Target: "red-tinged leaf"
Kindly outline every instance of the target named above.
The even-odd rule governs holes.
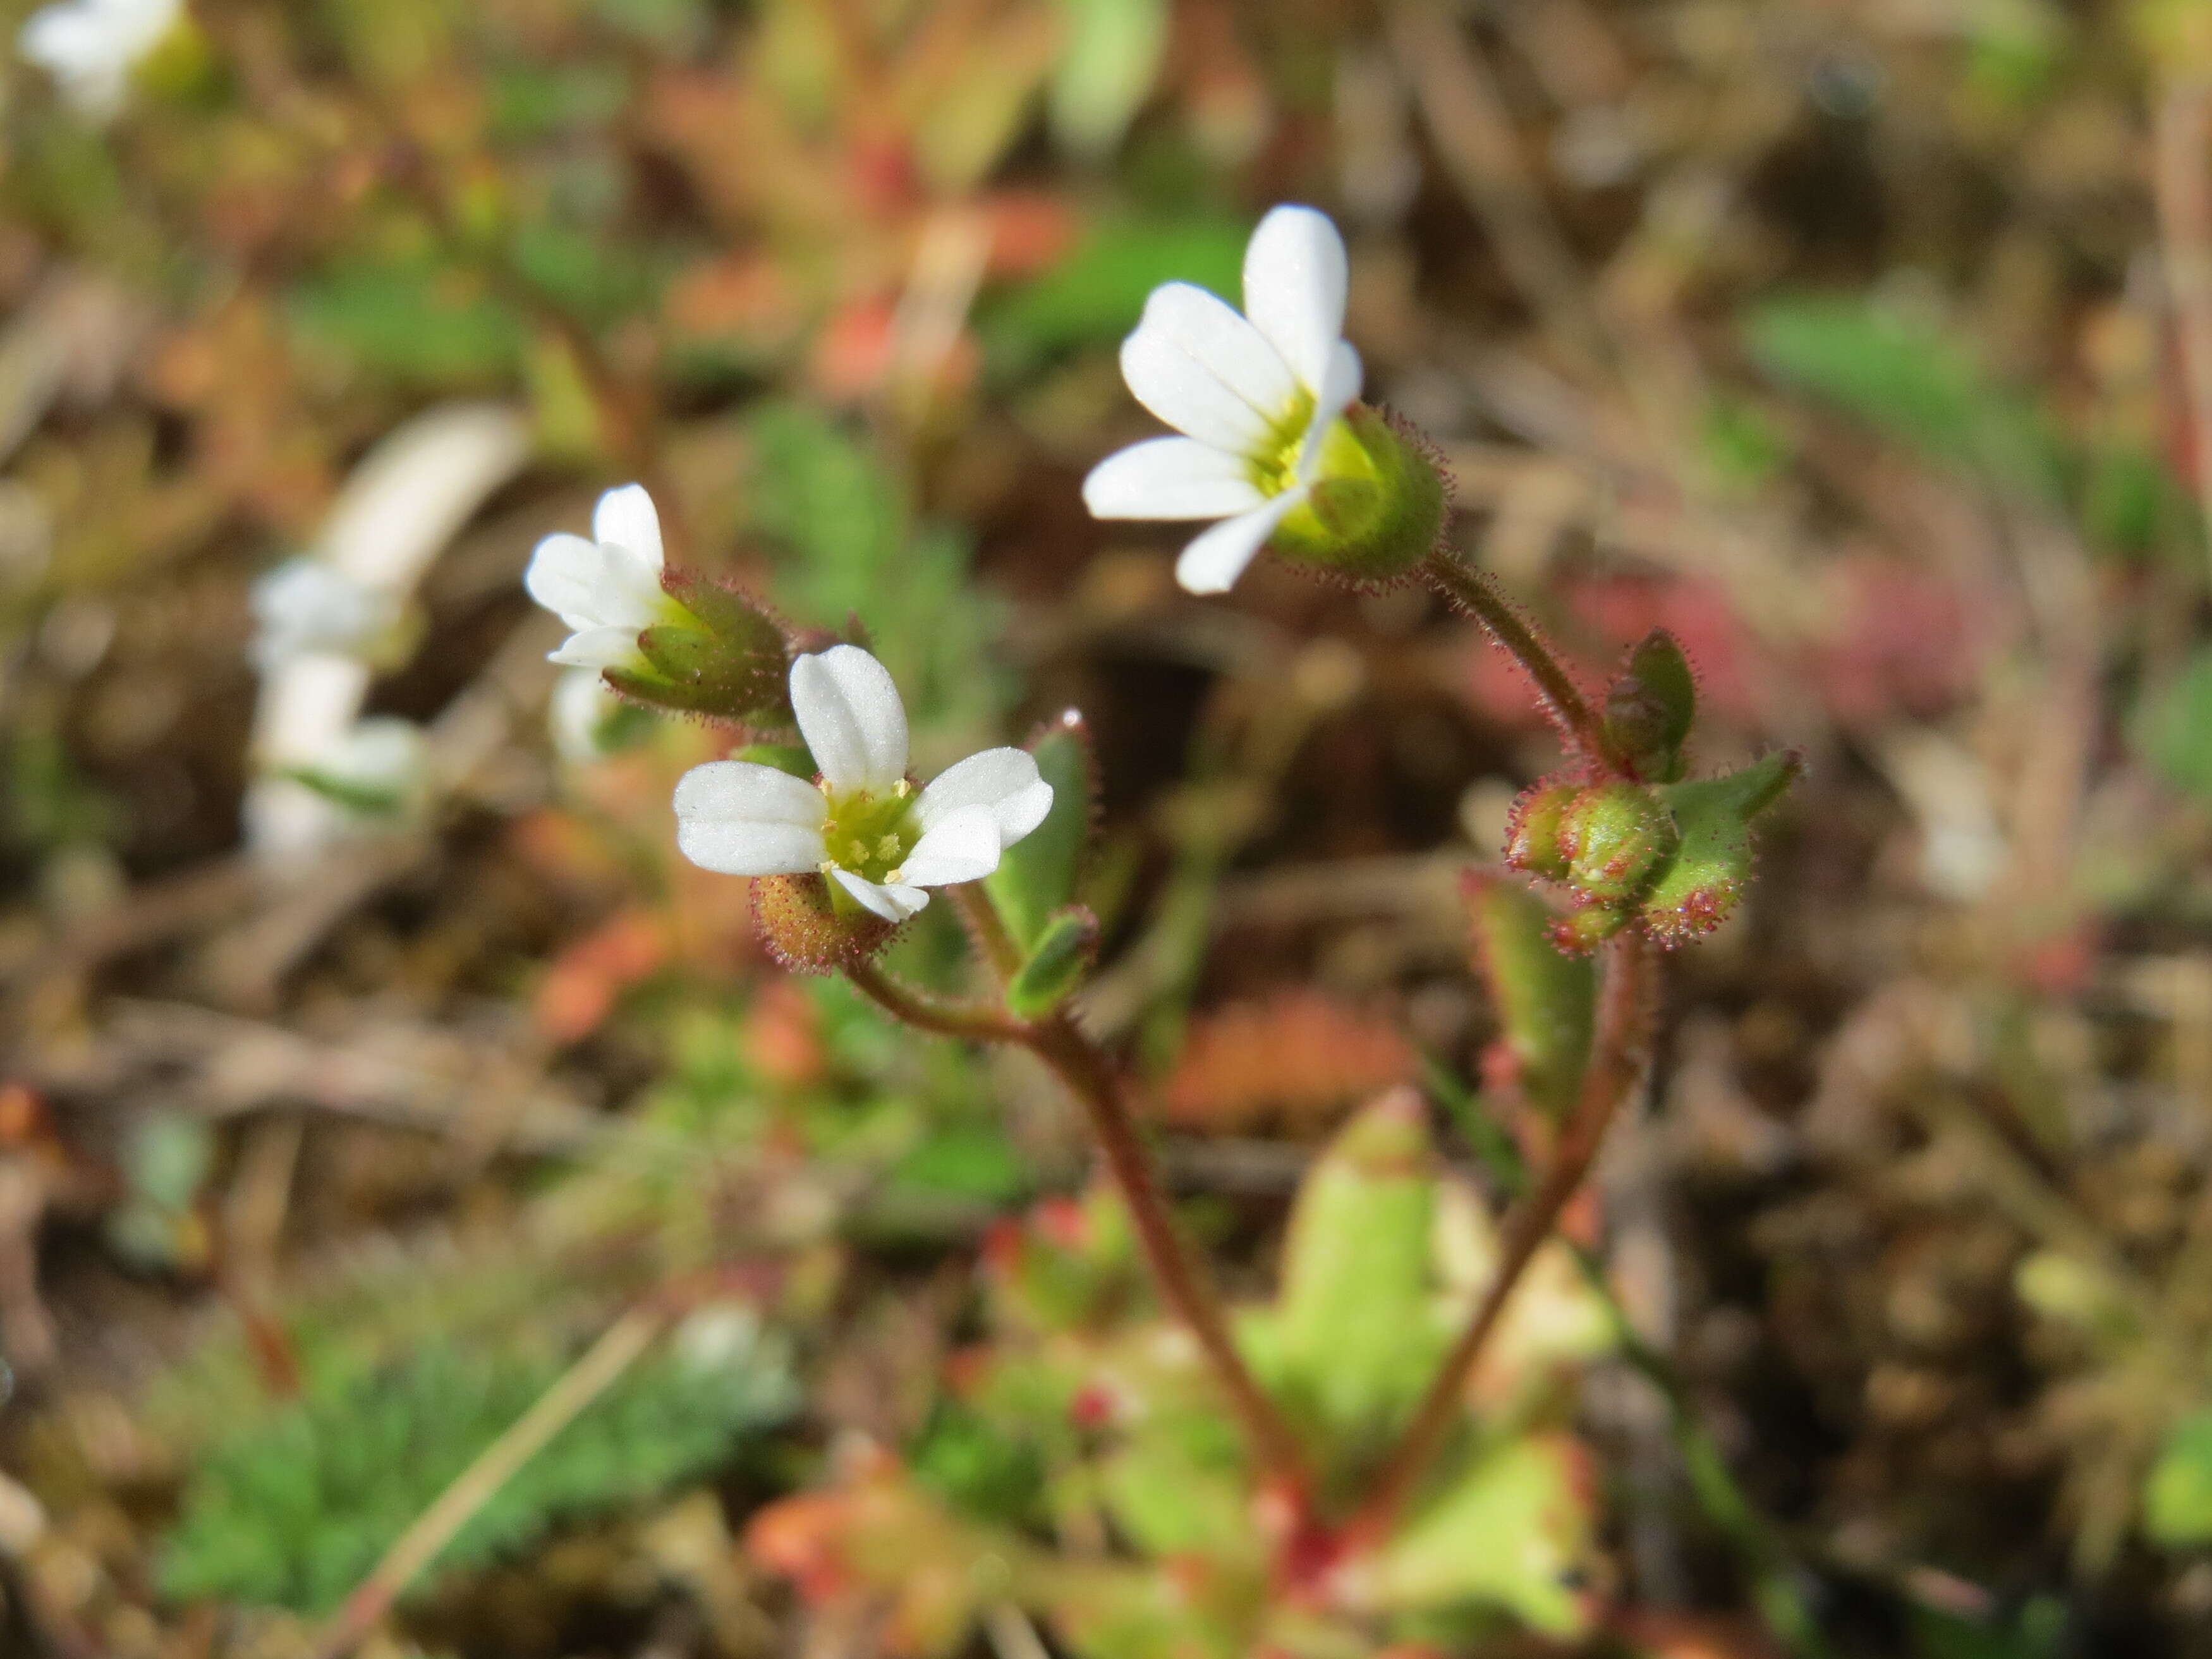
[[[1419,1058],[1395,1026],[1346,1008],[1317,993],[1295,990],[1262,1002],[1230,1006],[1198,1020],[1163,1094],[1167,1115],[1180,1124],[1218,1130],[1245,1129],[1277,1116],[1297,1127],[1311,1128],[1355,1101],[1415,1076]]]
[[[539,986],[533,1004],[533,1023],[541,1033],[558,1044],[574,1042],[598,1030],[623,993],[659,970],[670,959],[671,943],[666,925],[654,912],[629,908],[561,952]]]

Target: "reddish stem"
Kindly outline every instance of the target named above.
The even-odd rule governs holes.
[[[1308,1492],[1303,1451],[1277,1408],[1250,1373],[1235,1344],[1218,1293],[1185,1249],[1158,1182],[1141,1133],[1118,1078],[1109,1062],[1065,1013],[1057,1013],[1031,1029],[1027,1045],[1050,1066],[1084,1106],[1107,1159],[1109,1169],[1134,1222],[1147,1261],[1165,1298],[1200,1343],[1223,1384],[1258,1464],[1276,1490],[1301,1505]]]
[[[1427,580],[1455,606],[1477,619],[1529,677],[1540,705],[1568,747],[1595,758],[1609,757],[1601,723],[1581,690],[1534,628],[1492,586],[1487,577],[1440,548],[1421,568]]]
[[[1466,1387],[1520,1279],[1587,1174],[1614,1114],[1644,1072],[1656,1001],[1653,954],[1643,937],[1632,932],[1619,935],[1605,947],[1602,981],[1591,1057],[1577,1103],[1539,1184],[1508,1221],[1496,1274],[1358,1511],[1344,1529],[1347,1553],[1376,1547],[1389,1535],[1465,1413]]]

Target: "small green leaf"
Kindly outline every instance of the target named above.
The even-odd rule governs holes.
[[[1048,1015],[1081,986],[1095,957],[1099,933],[1097,919],[1086,908],[1071,905],[1051,917],[1034,944],[1028,959],[1007,982],[1005,999],[1009,1010],[1022,1019],[1037,1019]]]
[[[1533,1105],[1555,1117],[1565,1115],[1577,1099],[1592,1039],[1595,974],[1589,957],[1564,955],[1552,941],[1555,914],[1528,889],[1511,879],[1474,872],[1463,884],[1480,967],[1492,995],[1522,1093]]]
[[[1030,746],[1042,777],[1054,789],[1053,805],[1044,822],[1006,852],[997,870],[986,878],[986,890],[1015,939],[1033,954],[1058,913],[1074,902],[1085,865],[1096,811],[1095,769],[1088,732],[1080,714],[1071,708],[1037,735]]]
[[[2199,799],[2212,801],[2212,647],[2196,652],[2171,685],[2150,697],[2136,726],[2136,746],[2145,759],[2172,784]]]
[[[1072,254],[1050,271],[988,309],[978,321],[988,356],[1003,372],[1023,374],[1043,360],[1074,348],[1117,340],[1134,326],[1152,291],[1164,282],[1186,281],[1219,294],[1237,294],[1249,224],[1242,219],[1208,218],[1177,221],[1120,221],[1101,224]]]
[[[1636,907],[1651,936],[1669,945],[1698,938],[1717,927],[1733,910],[1751,873],[1753,860],[1750,822],[1780,797],[1803,768],[1795,751],[1780,751],[1725,777],[1664,786],[1658,793],[1674,815],[1681,839],[1680,849]]]
[[[2172,1430],[2146,1483],[2143,1497],[2146,1529],[2155,1541],[2166,1547],[2191,1547],[2212,1541],[2212,1410],[2184,1419]]]
[[[1167,0],[1060,0],[1060,9],[1067,21],[1066,33],[1048,91],[1048,112],[1052,131],[1060,143],[1080,156],[1097,159],[1112,152],[1153,88],[1167,40],[1169,19]]]
[[[2057,492],[2061,471],[2058,447],[2032,407],[1994,385],[1963,343],[1905,310],[1860,297],[1796,295],[1772,299],[1751,313],[1745,327],[1753,353],[1772,376],[1827,400],[1916,450],[1938,459],[1982,467],[2012,488],[2046,495]]]
[[[1487,1452],[1363,1567],[1358,1580],[1377,1607],[1402,1612],[1482,1602],[1504,1607],[1540,1633],[1565,1638],[1577,1636],[1588,1626],[1589,1610],[1570,1585],[1588,1550],[1591,1527],[1587,1487],[1574,1444],[1563,1437],[1531,1437],[1514,1440]]]
[[[1436,1194],[1431,1144],[1420,1097],[1410,1090],[1397,1090],[1372,1103],[1351,1121],[1309,1172],[1296,1200],[1285,1243],[1281,1288],[1273,1333],[1277,1385],[1298,1414],[1312,1419],[1348,1463],[1376,1448],[1429,1379],[1441,1340],[1430,1314],[1433,1284],[1431,1234]]]

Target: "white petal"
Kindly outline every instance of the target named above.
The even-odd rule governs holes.
[[[1002,843],[996,817],[991,806],[978,805],[960,807],[945,815],[926,830],[902,862],[900,872],[907,884],[921,887],[941,886],[975,880],[992,872],[1000,864]]]
[[[863,789],[878,794],[891,788],[904,775],[908,754],[908,728],[902,701],[889,672],[866,651],[850,645],[839,645],[822,653],[797,658],[790,673],[790,695],[797,721],[821,774],[838,793]]]
[[[600,544],[628,549],[656,572],[665,565],[661,532],[656,509],[643,486],[634,483],[605,491],[599,499],[593,515],[593,538]]]
[[[600,669],[628,665],[640,655],[637,644],[639,629],[617,626],[586,629],[572,635],[558,649],[548,653],[548,661],[572,666]]]
[[[895,923],[902,922],[927,906],[929,895],[914,885],[901,884],[875,884],[842,868],[833,868],[830,873],[857,902],[883,919]]]
[[[1278,206],[1262,220],[1248,245],[1243,270],[1244,310],[1256,328],[1273,344],[1307,390],[1320,393],[1328,373],[1332,352],[1341,338],[1348,280],[1347,258],[1342,239],[1328,216],[1302,206]]]
[[[1186,437],[1151,440],[1127,447],[1098,464],[1087,477],[1083,486],[1084,501],[1094,517],[1107,519],[1212,519],[1249,510],[1264,498],[1249,477],[1242,457]]]
[[[1212,526],[1186,546],[1176,564],[1176,580],[1188,591],[1199,595],[1228,592],[1285,516],[1304,501],[1306,492],[1302,485],[1271,498],[1264,506]]]
[[[1298,475],[1303,481],[1310,483],[1318,469],[1328,429],[1357,396],[1362,381],[1362,365],[1352,346],[1339,342],[1330,356],[1329,366],[1301,448]]]
[[[1296,398],[1298,384],[1282,356],[1252,325],[1220,299],[1188,283],[1170,283],[1154,290],[1137,329],[1126,339],[1120,356],[1125,379],[1136,398],[1166,423],[1206,444],[1239,454],[1252,452]]]
[[[1034,756],[1019,748],[1000,747],[970,756],[942,773],[923,790],[915,806],[915,818],[926,833],[952,812],[975,805],[991,809],[1003,846],[1012,845],[1041,823],[1053,804],[1053,787],[1042,780]]]
[[[819,792],[810,784],[777,769],[747,762],[723,761],[695,767],[680,780],[674,794],[678,848],[695,864],[721,873],[751,876],[801,872],[817,869],[825,856],[821,826],[824,802]]]
[[[662,610],[658,570],[641,556],[619,545],[598,544],[566,532],[557,532],[539,541],[525,576],[525,585],[536,602],[557,614],[574,630],[621,624],[634,632],[654,623]]]

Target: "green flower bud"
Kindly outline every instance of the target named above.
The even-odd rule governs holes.
[[[1679,645],[1664,629],[1654,629],[1631,651],[1624,671],[1607,690],[1604,714],[1605,736],[1613,750],[1652,782],[1671,782],[1681,775],[1681,748],[1690,732],[1695,712],[1695,679]]]
[[[1563,841],[1563,818],[1566,811],[1581,792],[1580,785],[1538,782],[1516,797],[1509,821],[1504,859],[1510,866],[1548,880],[1565,881],[1571,864]]]
[[[1560,815],[1559,845],[1569,861],[1567,884],[1590,899],[1609,902],[1632,899],[1680,843],[1673,817],[1648,788],[1630,783],[1617,781],[1582,789]]]
[[[1572,955],[1583,955],[1624,929],[1631,920],[1628,911],[1608,904],[1590,903],[1571,912],[1554,924],[1551,936],[1559,950]]]

